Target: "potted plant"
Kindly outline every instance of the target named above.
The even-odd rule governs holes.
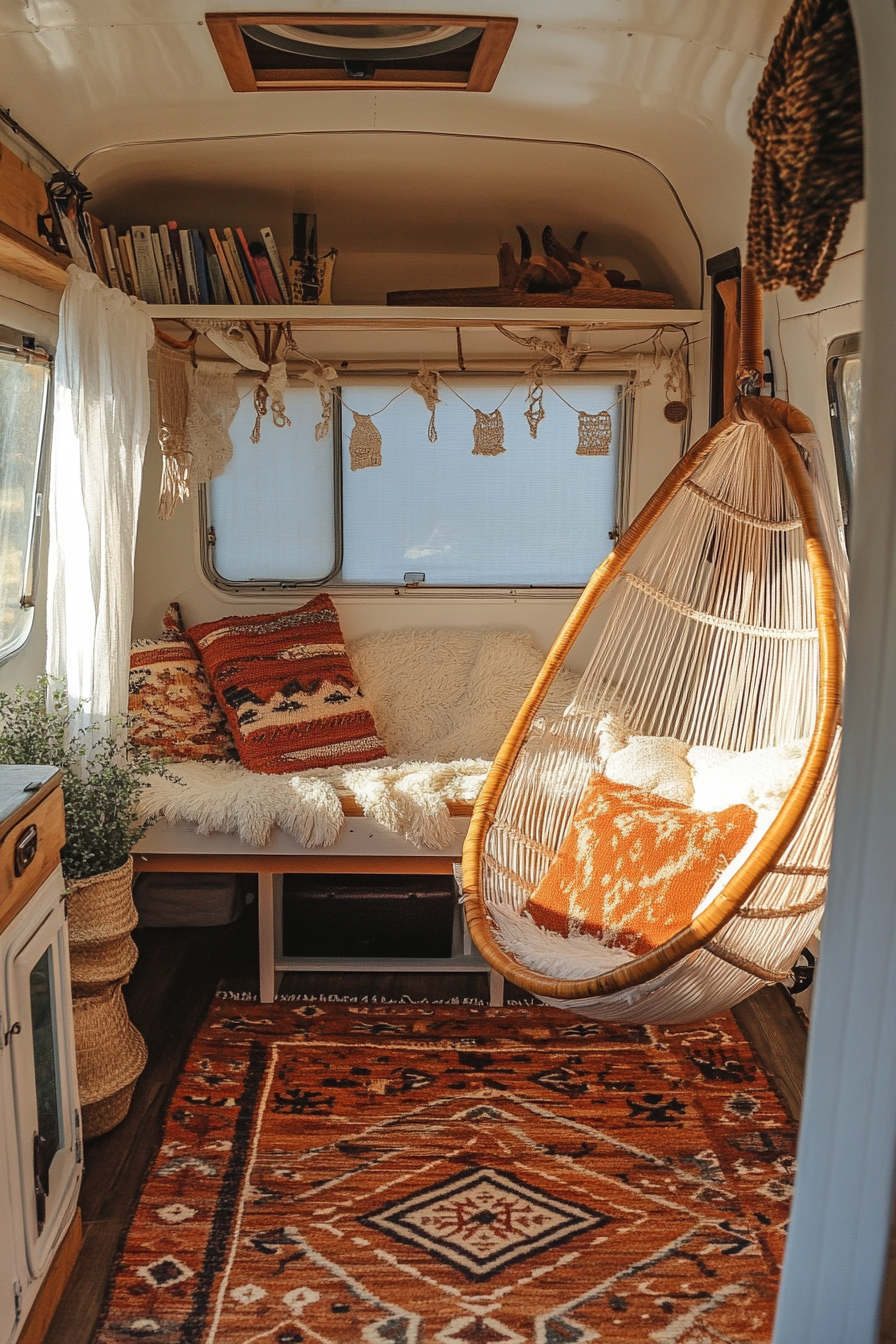
[[[121,990],[136,963],[137,949],[130,935],[138,919],[132,896],[132,847],[152,822],[139,816],[137,802],[149,775],[164,768],[124,742],[124,725],[111,720],[108,730],[74,728],[81,706],[71,709],[63,686],[43,677],[34,689],[17,688],[13,693],[0,692],[0,764],[49,764],[60,769],[67,839],[61,855],[67,894],[78,1074],[86,1139],[105,1132],[123,1119],[147,1056],[143,1039],[128,1018]]]

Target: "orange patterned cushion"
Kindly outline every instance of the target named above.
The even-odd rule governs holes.
[[[585,790],[570,830],[550,868],[529,899],[526,908],[538,925],[565,934],[581,932],[599,937],[603,943],[641,956],[689,924],[694,912],[719,875],[738,853],[754,829],[757,814],[745,805],[735,805],[719,813],[702,812],[634,787],[617,784],[602,776],[595,776]]]
[[[367,762],[387,755],[351,666],[335,608],[327,595],[322,593],[297,610],[252,616],[232,617],[191,627],[187,634],[197,648],[233,734],[242,764],[252,770],[275,774]]]
[[[131,740],[157,758],[217,761],[235,756],[233,742],[225,720],[195,649],[185,636],[177,604],[172,604],[165,613],[162,639],[137,641],[131,648],[129,683],[129,726]]]

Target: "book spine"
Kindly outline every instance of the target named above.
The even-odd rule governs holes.
[[[260,243],[252,243],[250,246],[262,291],[269,304],[277,305],[282,302],[280,291],[264,246]]]
[[[120,290],[124,290],[124,285],[120,276],[116,259],[113,253],[108,229],[104,227],[101,231],[101,242],[110,284]]]
[[[171,248],[174,259],[179,301],[182,305],[188,303],[188,295],[184,261],[181,250],[180,235],[176,221],[168,221],[167,227],[169,234]]]
[[[254,259],[242,228],[238,227],[236,231],[237,242],[241,260],[255,293],[256,301],[261,304],[265,303],[266,298]]]
[[[209,235],[216,252],[225,282],[230,295],[231,302],[237,306],[241,301],[240,294],[230,268],[229,259],[222,243],[219,239],[215,229],[209,228]]]
[[[131,237],[125,233],[119,240],[119,245],[126,262],[126,266],[129,274],[133,295],[139,299],[143,298]]]
[[[102,226],[100,220],[89,212],[85,212],[85,220],[89,234],[91,256],[95,271],[106,286],[111,284],[105,258],[101,235]]]
[[[206,260],[210,284],[214,303],[220,305],[227,305],[230,301],[230,296],[218,256],[214,249],[206,252]]]
[[[270,227],[265,227],[260,230],[261,238],[266,250],[281,296],[281,301],[289,304],[289,286],[279,252],[272,231]]]
[[[171,292],[168,288],[168,278],[165,272],[165,259],[161,253],[161,240],[158,234],[152,234],[152,253],[156,263],[156,269],[159,273],[159,288],[161,292],[161,301],[165,304],[171,303]]]
[[[200,303],[199,295],[198,280],[195,269],[190,232],[188,229],[179,229],[179,235],[187,292],[187,302],[192,305],[196,305]]]
[[[135,262],[140,291],[140,297],[149,304],[158,304],[162,302],[161,292],[152,243],[151,227],[147,226],[132,226],[129,234]]]
[[[130,295],[134,293],[133,286],[127,267],[127,258],[114,226],[110,225],[108,231],[111,249],[118,273],[122,291]]]
[[[179,304],[180,299],[174,255],[167,225],[160,225],[158,234],[164,270],[164,275],[169,296],[168,302],[172,304]]]
[[[193,261],[198,283],[199,298],[200,304],[207,305],[212,302],[205,261],[205,251],[201,232],[197,229],[191,229],[190,233],[192,246]]]
[[[231,228],[224,228],[224,243],[240,296],[242,304],[252,305],[254,301],[251,289],[246,277],[240,260],[238,247]]]

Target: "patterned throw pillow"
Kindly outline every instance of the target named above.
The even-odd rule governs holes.
[[[371,761],[387,755],[349,661],[336,611],[327,594],[321,594],[297,610],[265,615],[232,617],[191,627],[187,634],[197,648],[233,734],[242,764],[253,771],[281,773]]]
[[[163,622],[164,635],[159,639],[137,641],[131,647],[129,687],[130,738],[135,744],[147,748],[152,756],[181,760],[224,760],[234,755],[234,745],[226,722],[195,649],[185,635],[177,604],[172,604],[166,612]]]
[[[584,933],[596,936],[607,946],[622,948],[637,956],[646,953],[688,925],[703,896],[748,840],[756,822],[756,812],[742,804],[718,813],[704,813],[631,786],[618,784],[596,775],[585,790],[571,827],[555,859],[525,906],[537,925],[563,934]]]

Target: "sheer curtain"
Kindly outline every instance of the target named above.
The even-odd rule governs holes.
[[[133,605],[134,554],[143,462],[150,423],[150,394],[146,356],[155,336],[147,305],[103,284],[96,275],[71,266],[60,312],[60,335],[55,368],[54,416],[49,487],[48,640],[47,664],[49,675],[66,680],[70,706],[85,700],[84,725],[126,713],[129,654]]]

